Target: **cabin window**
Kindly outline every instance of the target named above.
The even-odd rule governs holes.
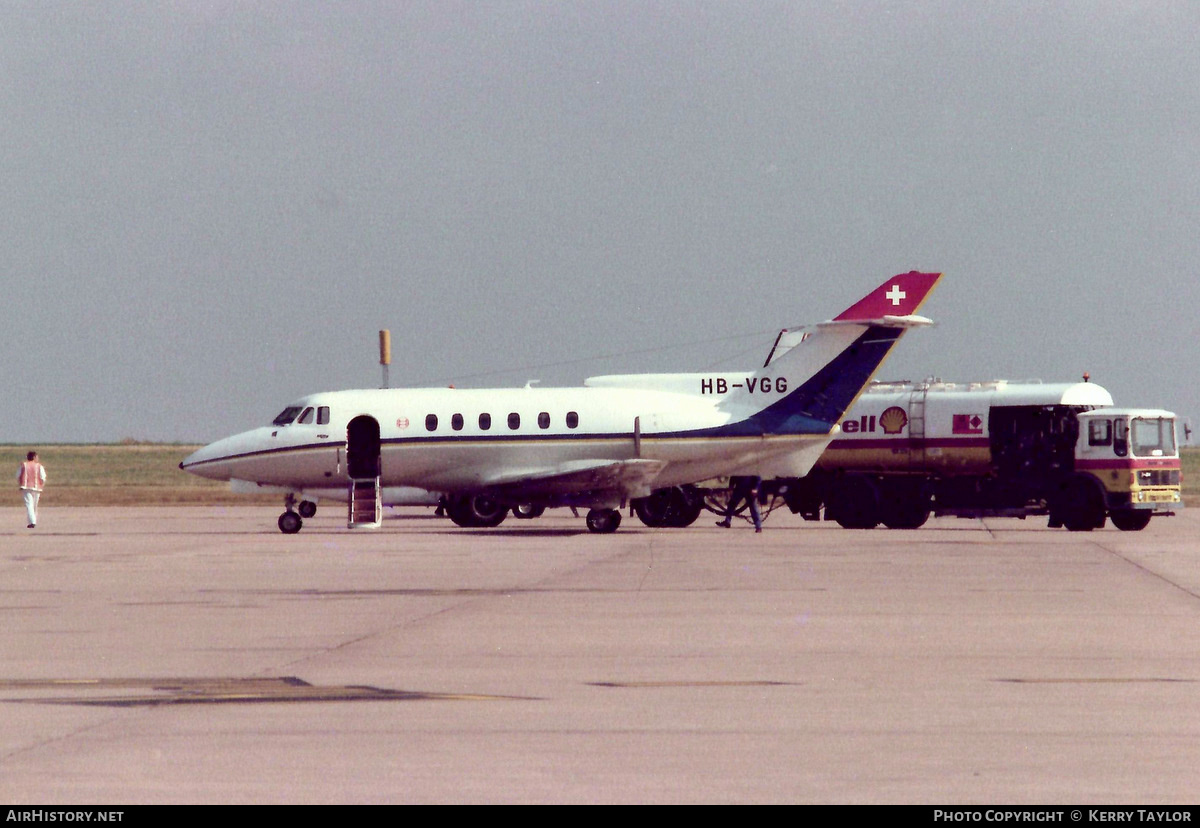
[[[1112,442],[1112,428],[1111,421],[1107,419],[1094,419],[1089,421],[1088,434],[1088,442],[1090,446],[1109,446]]]
[[[512,430],[517,430],[520,426],[520,415],[515,412],[509,414],[507,419],[508,427]]]
[[[479,428],[484,431],[489,430],[491,425],[491,418],[489,413],[480,413],[478,420]]]
[[[425,420],[425,426],[427,430],[431,432],[436,430],[438,425],[438,418],[436,414],[428,414]]]
[[[317,424],[322,425],[330,424],[330,408],[327,406],[322,406],[318,408],[317,415]]]
[[[298,419],[298,424],[310,424],[313,422],[314,410],[312,407],[307,407]]]
[[[573,411],[569,411],[566,415],[565,420],[567,428],[573,429],[577,428],[579,421],[579,416],[577,412]]]
[[[538,416],[538,426],[542,429],[548,429],[550,425],[550,416],[548,412],[541,412]]]
[[[453,430],[460,431],[464,428],[464,419],[462,413],[456,413],[452,415],[451,424]]]
[[[284,426],[290,424],[303,409],[299,406],[289,406],[273,420],[272,424],[276,426]]]

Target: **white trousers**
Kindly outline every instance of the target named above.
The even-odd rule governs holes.
[[[28,524],[36,524],[37,520],[37,509],[40,492],[29,489],[23,489],[22,492],[27,513],[28,520]]]

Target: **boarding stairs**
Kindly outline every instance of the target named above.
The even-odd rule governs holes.
[[[363,479],[352,479],[349,484],[348,515],[348,529],[379,528],[381,524],[382,510],[380,479],[376,477]]]

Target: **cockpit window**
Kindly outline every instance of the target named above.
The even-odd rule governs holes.
[[[318,408],[317,421],[318,424],[323,425],[329,424],[330,420],[330,407],[326,406],[322,406]]]
[[[302,410],[302,406],[289,406],[274,419],[272,424],[276,426],[284,426],[293,422],[297,416]]]
[[[303,413],[299,418],[297,422],[299,424],[311,424],[313,420],[314,409],[311,407],[305,409]]]

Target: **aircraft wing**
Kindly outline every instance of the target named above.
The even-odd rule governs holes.
[[[519,500],[526,497],[537,499],[597,495],[605,493],[629,497],[642,497],[650,494],[653,481],[668,464],[664,461],[640,459],[622,461],[602,460],[587,460],[569,461],[555,466],[520,470],[506,470],[503,474],[481,481],[485,489],[501,498]]]

